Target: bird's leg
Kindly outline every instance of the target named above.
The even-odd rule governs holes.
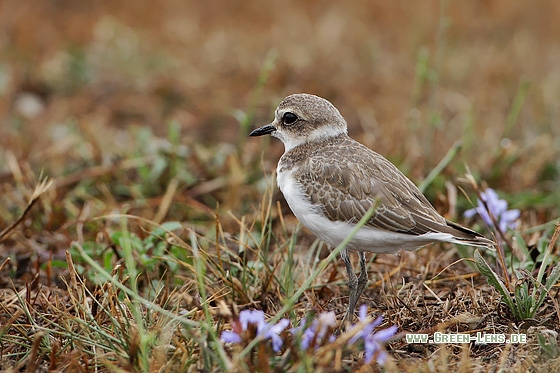
[[[351,324],[353,317],[355,308],[358,298],[359,281],[353,269],[348,253],[347,249],[343,249],[341,253],[342,260],[343,260],[348,274],[349,298],[348,308],[343,320],[343,324]]]
[[[366,260],[366,256],[364,252],[360,251],[358,252],[359,256],[361,273],[358,279],[357,286],[356,302],[358,301],[366,287],[368,280],[368,276],[366,264],[367,264]]]

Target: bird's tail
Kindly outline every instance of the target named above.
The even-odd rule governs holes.
[[[453,229],[453,234],[457,240],[456,243],[461,244],[492,249],[496,246],[495,242],[483,236],[479,233],[448,220],[445,220],[448,226]]]

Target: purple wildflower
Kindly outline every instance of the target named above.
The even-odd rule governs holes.
[[[276,324],[270,324],[265,321],[264,312],[257,310],[244,310],[240,312],[238,320],[234,320],[232,323],[232,331],[223,331],[221,337],[222,342],[241,343],[246,331],[249,330],[252,324],[256,329],[256,336],[262,336],[263,339],[271,339],[273,350],[276,352],[280,351],[283,341],[279,334],[289,325],[289,319],[282,319]]]
[[[352,326],[348,333],[356,332],[348,341],[346,345],[350,346],[358,343],[363,344],[365,353],[365,361],[368,365],[375,358],[378,364],[384,365],[387,359],[387,353],[383,345],[395,335],[398,327],[394,326],[374,333],[374,329],[380,325],[382,321],[381,315],[371,322],[368,318],[366,305],[361,305],[359,313],[360,324]],[[301,333],[301,339],[300,346],[302,350],[306,351],[311,348],[316,349],[328,343],[334,342],[336,338],[333,334],[333,331],[336,326],[336,319],[333,312],[321,313],[318,318],[309,323],[304,320],[298,327],[292,329],[292,334],[296,335]],[[360,328],[355,331],[354,328]]]
[[[396,334],[397,330],[397,326],[393,325],[394,326],[384,329],[372,334],[367,335],[364,339],[365,360],[366,364],[370,363],[375,356],[378,364],[384,365],[386,361],[388,356],[383,344],[389,341]]]
[[[221,336],[220,338],[222,342],[229,343],[238,343],[242,342],[242,339],[240,335],[233,331],[223,331]]]
[[[382,320],[382,316],[378,316],[374,321],[369,323],[364,326],[349,340],[349,344],[353,344],[361,338],[364,338],[372,333],[374,329],[381,324]],[[367,307],[365,304],[360,307],[359,314],[359,320],[361,323],[367,321]],[[353,326],[354,328],[358,326]]]
[[[298,327],[292,329],[291,331],[294,335],[303,331],[301,338],[301,342],[300,346],[302,350],[306,350],[312,347],[316,350],[318,348],[326,342],[334,342],[335,337],[332,332],[336,326],[336,317],[333,311],[329,312],[321,313],[317,319],[314,319],[309,325],[304,319]]]
[[[520,215],[520,211],[516,209],[508,210],[507,211],[508,205],[507,201],[500,199],[497,194],[493,189],[489,188],[486,191],[481,193],[481,199],[485,202],[488,208],[487,210],[482,201],[478,198],[478,206],[469,210],[465,211],[464,215],[466,218],[470,218],[478,214],[488,226],[493,227],[494,225],[490,214],[495,218],[498,223],[498,229],[502,232],[506,232],[508,228],[513,230],[516,226],[516,221]]]
[[[373,332],[374,329],[381,324],[383,318],[380,316],[371,322],[366,324],[349,340],[349,344],[352,344],[362,340],[364,344],[365,356],[365,363],[369,364],[375,357],[378,364],[384,365],[387,359],[387,353],[383,346],[383,344],[390,340],[397,333],[397,326],[392,326],[377,332]],[[367,321],[367,305],[361,305],[359,312],[359,321],[362,323]]]

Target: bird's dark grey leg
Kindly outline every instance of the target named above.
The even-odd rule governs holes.
[[[358,254],[359,254],[360,266],[361,271],[357,284],[357,289],[356,302],[358,301],[366,287],[368,280],[367,265],[365,252],[359,251]]]
[[[349,301],[347,311],[344,318],[343,323],[351,323],[353,318],[355,308],[358,298],[359,281],[353,269],[348,253],[347,249],[343,249],[341,253],[341,257],[345,264],[348,276],[349,296]]]

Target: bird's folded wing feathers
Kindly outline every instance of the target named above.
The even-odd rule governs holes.
[[[393,165],[384,158],[374,153],[378,157],[357,157],[357,159],[346,159],[339,157],[328,160],[324,158],[318,159],[311,158],[307,160],[307,172],[296,176],[303,185],[307,185],[306,193],[314,204],[321,208],[330,220],[339,220],[357,223],[366,212],[374,204],[378,205],[372,218],[366,225],[375,228],[417,235],[437,231],[442,227],[447,227],[445,219],[439,215],[416,186]]]

